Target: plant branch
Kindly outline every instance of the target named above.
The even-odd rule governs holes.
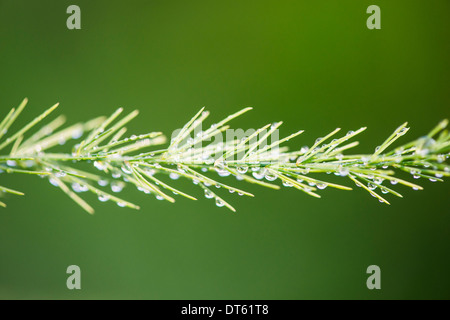
[[[274,189],[292,187],[319,199],[319,192],[327,187],[345,190],[353,190],[347,186],[334,183],[326,174],[339,176],[362,188],[383,203],[389,204],[384,195],[403,196],[392,188],[398,183],[415,190],[422,190],[421,186],[398,177],[398,173],[402,171],[412,175],[413,179],[423,178],[435,182],[442,182],[444,176],[450,176],[450,170],[446,163],[450,150],[450,135],[447,129],[448,120],[442,121],[426,135],[396,148],[389,150],[395,142],[408,132],[407,123],[402,124],[371,154],[343,154],[348,150],[358,145],[358,141],[349,141],[364,131],[365,127],[333,139],[340,132],[339,128],[320,138],[310,147],[305,146],[291,152],[282,144],[302,134],[302,130],[281,139],[277,136],[281,122],[266,125],[238,137],[210,141],[231,131],[228,122],[252,109],[246,108],[205,129],[204,124],[210,113],[202,109],[175,134],[166,148],[160,148],[167,140],[161,132],[153,132],[125,137],[126,125],[139,114],[135,110],[119,120],[123,108],[118,109],[110,117],[100,117],[60,129],[66,119],[61,115],[28,136],[29,131],[45,119],[57,108],[57,103],[10,136],[4,139],[7,133],[27,104],[26,98],[17,109],[13,108],[0,123],[0,151],[11,145],[10,153],[0,156],[0,174],[34,174],[46,179],[62,191],[89,213],[95,210],[81,197],[84,192],[94,193],[101,202],[112,201],[123,207],[139,209],[136,205],[115,195],[127,186],[133,186],[147,195],[153,195],[156,199],[174,202],[174,195],[196,200],[194,196],[180,190],[174,186],[176,180],[180,177],[191,181],[203,191],[206,198],[215,200],[215,205],[235,211],[233,206],[217,193],[221,189],[239,195],[253,196],[253,194],[225,183],[227,176],[233,176],[238,180]],[[52,153],[47,150],[77,139],[82,141],[74,144],[69,153]],[[98,172],[87,172],[77,167],[82,163],[90,163]],[[0,196],[9,193],[19,195],[24,194],[0,185]],[[0,206],[6,206],[3,201]]]

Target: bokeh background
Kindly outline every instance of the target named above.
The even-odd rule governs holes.
[[[346,130],[369,126],[355,152],[370,152],[405,120],[413,127],[404,140],[420,137],[443,118],[449,117],[450,93],[450,1],[438,1],[186,1],[38,1],[0,0],[0,116],[27,96],[31,101],[18,124],[23,124],[57,101],[71,123],[110,113],[120,106],[141,111],[140,117],[128,127],[134,132],[162,131],[169,133],[187,121],[200,107],[207,106],[214,121],[248,105],[255,109],[234,123],[236,127],[254,128],[273,121],[285,120],[282,135],[301,128],[307,131],[291,145],[298,148],[339,126]],[[150,199],[132,189],[122,195],[143,206],[139,213],[87,197],[97,210],[92,217],[42,178],[1,174],[1,184],[24,191],[27,196],[6,198],[8,207],[0,211],[0,298],[81,299],[382,299],[450,299],[450,235],[449,184],[421,181],[426,190],[419,192],[402,188],[404,199],[390,198],[392,206],[383,205],[359,189],[352,192],[325,189],[320,201],[290,189],[274,191],[254,186],[245,186],[256,195],[254,199],[225,195],[239,211],[235,214],[215,206],[211,200],[191,201],[181,198],[174,204]],[[66,268],[75,263],[82,270],[82,290],[72,292],[66,288]],[[366,288],[366,268],[373,264],[381,266],[383,289],[371,291]],[[71,4],[80,5],[82,30],[66,29],[66,8]],[[366,8],[373,3],[381,7],[382,30],[368,30]],[[201,197],[200,189],[191,191]]]

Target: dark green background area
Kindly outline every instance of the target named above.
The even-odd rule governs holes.
[[[120,106],[141,111],[139,118],[129,125],[130,132],[171,131],[186,122],[201,106],[209,108],[213,122],[247,105],[255,109],[233,123],[236,127],[254,128],[283,119],[282,135],[304,128],[306,132],[290,144],[297,149],[339,126],[346,131],[368,125],[355,152],[371,152],[399,125],[408,120],[412,128],[403,141],[425,134],[440,120],[450,116],[450,1],[156,1],[0,1],[0,117],[26,97],[31,100],[19,123],[24,124],[53,103],[62,103],[58,113],[67,114],[70,124],[108,113]],[[405,199],[390,198],[392,206],[383,205],[359,189],[352,191],[324,190],[322,199],[315,199],[290,189],[274,191],[236,181],[235,185],[256,194],[254,199],[223,194],[239,211],[234,214],[202,197],[201,190],[190,190],[200,201],[191,201],[181,198],[174,204],[155,200],[128,188],[122,195],[143,206],[139,213],[87,197],[98,211],[90,217],[55,187],[36,177],[1,174],[1,184],[24,191],[27,196],[6,198],[8,208],[0,210],[0,298],[264,299],[349,299],[450,298],[450,239],[449,184],[420,181],[426,190],[419,192],[398,186]],[[66,287],[66,267],[76,263],[82,270],[82,291],[69,291]],[[366,268],[373,264],[382,267],[382,290],[372,292],[366,288]],[[66,29],[66,7],[74,3],[81,7],[82,30]],[[381,7],[382,30],[368,30],[366,8],[373,3]]]

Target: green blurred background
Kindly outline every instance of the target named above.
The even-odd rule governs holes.
[[[370,152],[404,121],[409,121],[412,129],[404,140],[417,138],[449,114],[450,96],[450,1],[445,1],[125,1],[26,1],[0,0],[0,109],[2,117],[26,96],[31,100],[20,122],[24,123],[56,102],[62,103],[58,113],[65,113],[71,123],[110,113],[121,105],[128,110],[138,108],[142,115],[128,127],[134,132],[162,131],[168,133],[184,124],[201,106],[207,106],[216,120],[245,106],[253,106],[255,110],[234,122],[236,127],[253,128],[273,121],[284,120],[283,135],[298,129],[307,130],[292,146],[310,145],[317,138],[337,127],[347,130],[368,126],[355,152]],[[131,189],[123,195],[143,206],[140,212],[120,208],[111,203],[102,204],[88,197],[98,211],[90,217],[62,193],[45,181],[34,177],[1,174],[1,184],[26,192],[26,196],[6,199],[8,207],[0,212],[0,298],[201,299],[379,299],[450,298],[450,245],[449,184],[421,181],[426,190],[419,192],[399,187],[405,199],[392,199],[392,206],[382,205],[360,189],[350,192],[325,189],[321,201],[294,190],[274,191],[236,183],[257,195],[254,199],[225,195],[238,209],[236,215],[216,206],[210,200],[192,201],[180,199],[174,204],[153,200]],[[82,290],[72,292],[66,288],[66,267],[73,264],[79,265],[82,272]],[[366,288],[366,267],[379,264],[382,272],[382,289],[371,291]],[[368,30],[366,9],[371,3],[381,6],[382,30]],[[72,3],[81,7],[82,30],[68,30],[66,9]],[[200,190],[193,189],[194,195],[201,196]]]

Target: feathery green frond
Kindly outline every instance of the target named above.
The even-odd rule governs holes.
[[[27,104],[27,98],[16,108],[11,109],[0,123],[0,148],[5,154],[0,157],[0,174],[37,174],[62,191],[89,213],[95,210],[81,196],[86,192],[94,193],[101,202],[112,201],[123,207],[139,209],[137,205],[115,195],[127,186],[133,186],[145,194],[164,201],[175,202],[176,196],[197,200],[190,190],[183,191],[175,185],[178,178],[189,180],[198,187],[207,199],[213,199],[218,207],[226,207],[232,211],[236,211],[221,192],[254,197],[252,193],[230,185],[228,176],[232,176],[241,181],[277,190],[282,186],[295,188],[313,197],[320,198],[320,191],[328,187],[344,190],[353,190],[348,186],[335,183],[325,175],[336,175],[364,190],[383,203],[389,204],[385,197],[389,194],[402,198],[400,193],[392,188],[398,184],[417,190],[423,190],[421,186],[398,177],[398,173],[402,171],[412,175],[415,180],[420,178],[442,183],[444,176],[450,176],[449,167],[446,163],[450,150],[450,135],[446,128],[449,122],[445,119],[426,135],[389,151],[391,145],[408,132],[407,122],[400,126],[372,153],[355,155],[343,153],[359,144],[353,138],[365,131],[364,127],[329,141],[340,132],[339,128],[316,140],[312,146],[290,151],[283,144],[301,134],[303,129],[284,138],[277,137],[282,122],[267,125],[255,130],[247,130],[240,138],[234,134],[230,139],[228,133],[237,133],[230,129],[229,122],[253,108],[245,108],[204,129],[209,112],[202,109],[178,131],[174,134],[167,147],[160,147],[167,142],[161,131],[125,137],[126,125],[139,114],[136,110],[120,119],[123,108],[116,110],[110,117],[101,117],[60,129],[65,122],[65,117],[59,116],[33,133],[28,132],[43,121],[57,108],[56,104],[14,133],[6,137],[15,121]],[[67,153],[52,153],[47,151],[56,146],[79,138],[81,142],[73,144]],[[0,196],[5,193],[23,195],[23,193],[0,185]],[[78,169],[79,163],[91,163],[96,173]],[[0,206],[5,207],[5,203],[0,201]]]

